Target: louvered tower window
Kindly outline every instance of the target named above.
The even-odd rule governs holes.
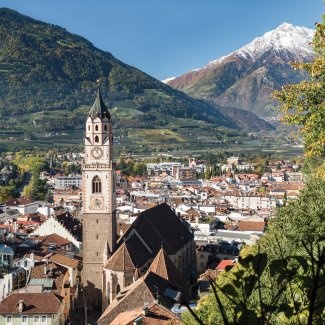
[[[99,177],[97,176],[96,175],[93,179],[92,186],[92,193],[101,193],[101,181]]]

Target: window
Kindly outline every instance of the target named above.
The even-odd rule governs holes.
[[[88,131],[90,131],[90,125],[88,125]]]
[[[96,134],[95,138],[95,142],[98,143],[99,142],[99,138]]]
[[[41,318],[41,322],[42,324],[46,324],[47,322],[47,316],[46,315],[42,315]]]
[[[98,125],[96,125],[95,128],[96,131],[98,131]]]
[[[27,261],[24,261],[24,267],[27,267]]]
[[[116,296],[120,291],[120,286],[121,285],[117,284],[116,289]]]
[[[21,323],[23,324],[27,324],[28,322],[28,316],[26,315],[22,315],[21,318]]]
[[[101,181],[99,177],[97,176],[96,175],[93,179],[92,184],[92,193],[101,193]]]
[[[104,125],[104,130],[107,131],[107,125]]]
[[[40,316],[39,315],[35,315],[33,321],[34,324],[38,324],[40,321]]]
[[[12,316],[7,316],[6,319],[6,324],[12,324]]]

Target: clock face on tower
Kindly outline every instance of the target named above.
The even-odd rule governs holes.
[[[91,150],[91,156],[95,159],[99,159],[103,157],[103,149],[100,147],[95,146],[95,148],[94,146]]]
[[[90,202],[91,208],[92,209],[102,209],[104,205],[103,198],[101,197],[92,197]]]

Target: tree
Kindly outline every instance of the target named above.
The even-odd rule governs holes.
[[[271,223],[269,229],[262,239],[254,246],[245,248],[241,253],[237,266],[219,276],[216,282],[212,282],[212,292],[206,297],[199,301],[198,308],[194,311],[203,324],[268,324],[272,325],[295,324],[324,324],[325,319],[325,181],[318,178],[311,178],[302,191],[298,199],[277,210],[276,218]],[[198,324],[196,320],[188,313],[183,316],[186,324]]]
[[[323,15],[323,23],[316,23],[316,33],[313,41],[315,57],[312,63],[293,63],[294,69],[305,70],[309,78],[297,84],[284,86],[280,91],[274,92],[274,98],[278,100],[280,109],[283,113],[283,123],[290,125],[297,125],[304,139],[307,156],[325,156],[325,15]]]

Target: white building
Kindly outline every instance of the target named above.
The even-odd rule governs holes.
[[[239,193],[235,194],[227,193],[224,198],[235,208],[238,209],[252,209],[256,210],[261,209],[266,209],[275,208],[276,206],[276,198],[270,195],[265,195],[253,193],[249,193],[245,194],[243,193]]]
[[[48,236],[54,233],[68,240],[73,243],[77,250],[77,251],[80,250],[82,244],[77,239],[68,229],[64,227],[64,225],[59,222],[54,216],[50,216],[47,220],[36,229],[31,235]]]
[[[59,176],[55,177],[54,182],[54,188],[57,189],[65,189],[69,188],[73,186],[79,188],[83,187],[82,186],[82,176],[80,175],[71,175],[67,176]]]

